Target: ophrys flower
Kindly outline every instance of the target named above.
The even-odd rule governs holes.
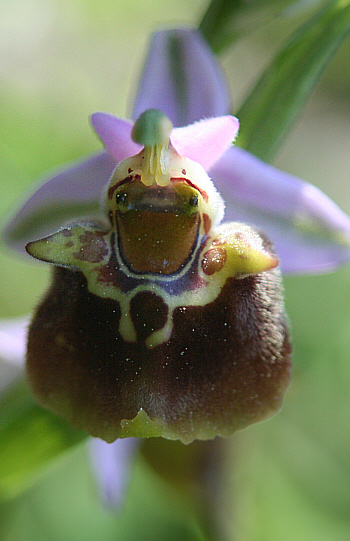
[[[29,334],[27,363],[29,380],[41,403],[69,419],[74,425],[108,441],[127,436],[161,436],[186,442],[231,434],[237,429],[267,417],[278,409],[289,380],[290,366],[290,346],[285,318],[278,260],[267,238],[249,226],[235,222],[219,225],[223,212],[223,201],[202,166],[187,157],[181,156],[170,142],[171,124],[168,118],[158,110],[147,110],[136,122],[132,130],[133,141],[143,145],[141,151],[118,164],[105,191],[106,211],[110,225],[79,222],[41,240],[29,243],[27,249],[34,257],[57,265],[52,286],[34,318]],[[223,120],[231,129],[230,140],[234,138],[238,123],[230,117]],[[209,120],[202,125],[208,129]]]

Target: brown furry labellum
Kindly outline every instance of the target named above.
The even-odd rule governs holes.
[[[29,381],[40,403],[66,418],[74,425],[108,441],[127,436],[162,436],[187,443],[195,439],[210,439],[217,435],[229,436],[236,430],[267,418],[279,410],[290,375],[290,346],[283,302],[280,270],[273,267],[258,273],[229,272],[215,288],[211,282],[226,270],[230,249],[226,233],[251,233],[251,229],[239,224],[228,224],[222,228],[222,244],[204,240],[187,271],[164,281],[157,281],[152,275],[128,277],[121,271],[115,253],[107,251],[100,229],[96,229],[95,242],[82,245],[76,265],[81,269],[59,268],[54,269],[52,285],[35,314],[29,333],[27,364]],[[263,254],[274,266],[270,243],[263,239]],[[74,243],[74,228],[58,233],[64,241]],[[220,263],[221,252],[216,255],[218,244],[225,249],[224,263]],[[247,266],[248,255],[241,252],[239,262]],[[119,299],[112,296],[112,288],[122,292]],[[102,260],[96,263],[98,246]],[[53,239],[44,241],[47,249]],[[97,281],[93,287],[92,274]],[[106,291],[105,297],[98,286]]]

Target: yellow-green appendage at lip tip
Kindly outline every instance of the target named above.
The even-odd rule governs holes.
[[[182,432],[176,428],[169,425],[160,418],[151,419],[142,407],[134,419],[123,419],[120,423],[120,431],[118,435],[119,438],[134,437],[141,437],[145,438],[154,437],[163,437],[170,440],[179,440],[184,444],[192,443],[194,439],[205,440],[213,439],[217,436],[219,431],[220,435],[228,437],[231,433],[223,427],[219,430],[216,426],[204,425],[199,428],[196,426],[195,437],[192,431],[187,429]]]

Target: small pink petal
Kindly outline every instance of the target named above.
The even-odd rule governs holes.
[[[133,125],[131,121],[122,119],[103,112],[95,112],[91,117],[91,122],[96,132],[110,155],[118,162],[128,157],[136,154],[140,151],[142,147],[132,141],[131,136]]]
[[[232,116],[222,116],[203,120],[188,126],[174,129],[171,135],[171,141],[174,147],[180,155],[187,157],[199,163],[207,170],[218,160],[233,142],[237,134],[239,127],[239,123],[238,119]]]

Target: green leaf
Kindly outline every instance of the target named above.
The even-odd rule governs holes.
[[[220,0],[213,0],[210,4],[199,27],[205,37],[215,52],[219,52],[242,36],[247,35],[253,31],[261,28],[261,25],[280,15],[299,15],[301,11],[310,10],[315,4],[319,4],[321,0],[310,0],[306,3],[299,0]]]
[[[350,0],[332,0],[300,28],[295,33],[277,55],[260,79],[252,92],[241,108],[236,114],[240,121],[241,129],[237,144],[263,159],[267,161],[271,160],[277,150],[288,130],[296,119],[308,97],[311,93],[328,63],[350,29]]]
[[[0,499],[5,499],[16,495],[33,483],[39,474],[50,464],[51,460],[81,441],[85,439],[87,435],[70,427],[67,423],[36,404],[25,382],[21,382],[12,388],[0,401]]]

